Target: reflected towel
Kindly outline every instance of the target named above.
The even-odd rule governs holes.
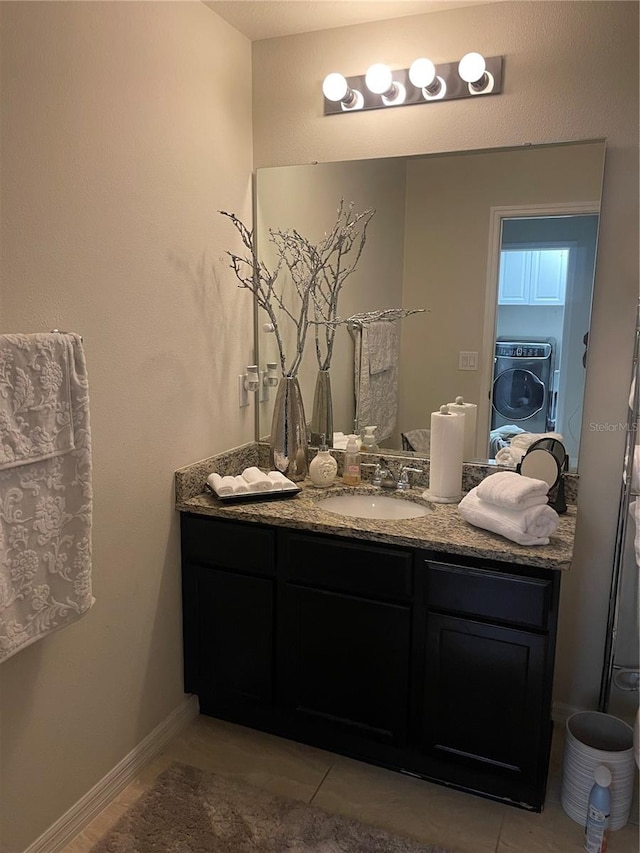
[[[477,495],[484,501],[493,505],[510,509],[525,509],[532,506],[543,505],[547,504],[549,486],[545,481],[528,477],[512,472],[497,472],[486,477],[477,487]]]
[[[354,371],[356,402],[358,417],[357,431],[362,431],[366,425],[377,424],[376,438],[379,443],[390,437],[395,429],[398,405],[398,366],[397,362],[398,344],[397,324],[393,321],[379,321],[362,326],[356,338]],[[384,355],[378,360],[377,351],[379,344],[383,349]],[[388,357],[389,349],[393,350],[394,356]],[[383,363],[389,364],[385,369],[379,369]]]
[[[559,520],[558,514],[549,506],[534,506],[524,510],[508,510],[485,502],[477,496],[477,486],[464,497],[458,506],[459,511],[463,518],[473,525],[496,533],[519,544],[529,546],[549,544],[549,536],[556,530]]]
[[[496,461],[502,464],[516,466],[520,463],[530,446],[536,441],[543,438],[554,438],[561,442],[564,440],[561,434],[553,432],[547,433],[521,433],[513,437],[510,442],[509,446],[504,447],[496,452],[495,457]]]
[[[87,372],[81,338],[74,334],[0,335],[0,502],[0,582],[0,661],[55,630],[65,627],[85,614],[93,605],[91,569],[92,548],[91,535],[92,513],[91,447]]]
[[[373,322],[368,326],[369,362],[369,374],[375,375],[396,366],[398,362],[398,338],[396,324],[390,321]]]

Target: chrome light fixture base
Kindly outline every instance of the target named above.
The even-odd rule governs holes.
[[[365,82],[365,75],[361,75],[345,78],[349,90],[358,94],[358,105],[354,108],[345,107],[340,101],[332,101],[324,97],[324,115],[335,115],[350,112],[358,112],[375,109],[382,109],[468,98],[477,98],[486,95],[494,95],[502,93],[503,56],[485,58],[486,68],[483,82],[487,84],[478,88],[480,83],[469,84],[460,77],[457,62],[435,64],[436,75],[442,85],[437,94],[432,94],[428,90],[414,85],[409,78],[409,69],[392,71],[392,80],[399,90],[404,92],[404,98],[396,100],[371,92]]]

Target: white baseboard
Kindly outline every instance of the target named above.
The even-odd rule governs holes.
[[[191,696],[186,699],[159,724],[110,771],[48,829],[26,849],[23,853],[57,853],[65,846],[131,782],[135,777],[164,747],[176,734],[199,714],[197,696]]]

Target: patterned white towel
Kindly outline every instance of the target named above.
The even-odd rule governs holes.
[[[91,588],[91,528],[92,514],[91,453],[88,387],[85,360],[80,337],[73,334],[0,335],[0,662],[41,637],[80,618],[94,603]]]
[[[398,408],[398,368],[397,364],[398,336],[396,323],[392,321],[380,321],[366,325],[360,330],[356,339],[354,371],[356,402],[358,417],[357,430],[362,431],[366,425],[377,425],[376,438],[380,442],[391,436],[395,428]],[[383,341],[383,356],[376,361],[377,345],[379,341]],[[380,369],[381,364],[387,363],[387,368]]]

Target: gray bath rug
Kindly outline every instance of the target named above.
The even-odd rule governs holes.
[[[91,853],[452,853],[441,848],[417,843],[347,818],[326,813],[316,808],[185,765],[176,763],[159,775],[152,788],[135,803],[104,838],[93,847]]]

